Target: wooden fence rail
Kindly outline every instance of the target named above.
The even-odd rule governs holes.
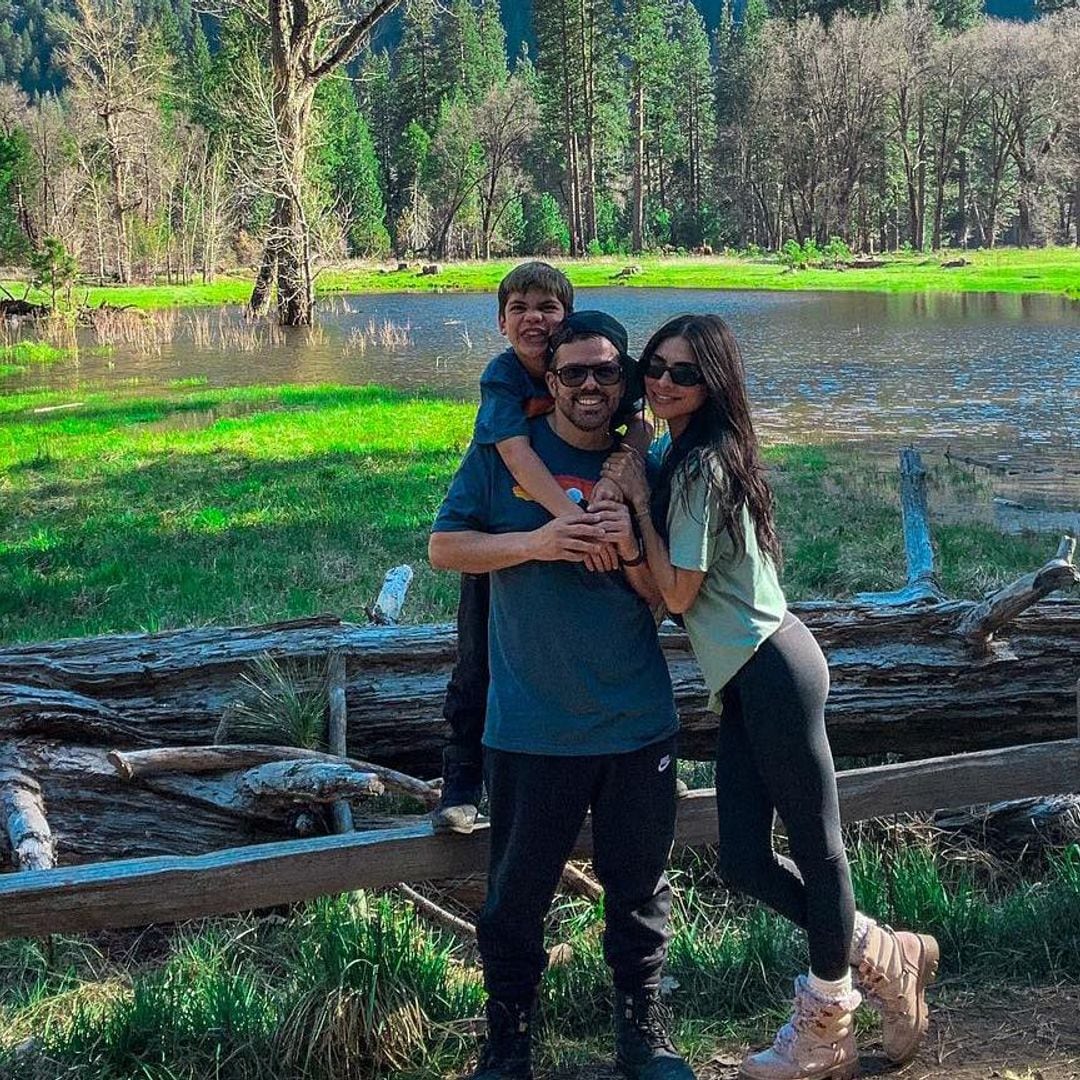
[[[487,829],[479,828],[470,836],[436,836],[427,823],[399,828],[235,848],[198,856],[146,858],[0,875],[0,938],[137,926],[231,913],[307,899],[326,893],[461,876],[484,871],[487,860]],[[885,815],[1080,790],[1080,739],[1069,739],[844,772],[838,776],[843,819],[850,822]],[[680,802],[676,843],[683,847],[710,844],[716,835],[713,790],[694,791]],[[587,855],[591,845],[588,825],[578,841],[578,854]]]

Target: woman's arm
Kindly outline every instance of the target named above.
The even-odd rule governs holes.
[[[638,523],[651,575],[669,613],[682,614],[691,607],[706,576],[704,571],[680,568],[672,564],[667,546],[653,525],[650,512],[650,492],[646,478],[643,458],[633,450],[623,449],[610,456],[604,464],[603,475],[619,485]]]

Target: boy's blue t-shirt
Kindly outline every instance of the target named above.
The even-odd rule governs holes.
[[[523,365],[512,348],[508,348],[491,360],[482,375],[480,383],[481,399],[474,430],[474,443],[494,444],[509,438],[528,434],[529,420],[552,411],[554,403],[544,378],[535,378]],[[642,391],[636,374],[628,383],[613,423],[615,427],[624,424],[644,407],[641,398]]]
[[[531,561],[491,573],[490,678],[484,745],[498,750],[568,756],[620,753],[636,750],[674,734],[678,728],[671,683],[650,610],[625,579],[623,572],[593,573],[579,563]],[[548,523],[552,516],[518,487],[493,446],[474,443],[468,450],[433,525],[436,532],[473,530],[494,533],[531,531]],[[557,438],[545,416],[529,422],[526,432],[534,449],[564,490],[578,489],[587,500],[610,451],[583,451]]]

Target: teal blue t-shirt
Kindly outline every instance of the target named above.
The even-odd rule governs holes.
[[[531,561],[491,573],[490,683],[483,745],[499,750],[550,755],[592,755],[631,752],[675,734],[677,723],[671,683],[650,610],[619,571],[595,574],[579,563]],[[434,531],[526,532],[547,524],[552,516],[518,487],[493,446],[474,443],[466,454],[434,523]],[[609,451],[584,451],[571,446],[553,434],[547,416],[529,422],[531,445],[562,487],[588,499]]]

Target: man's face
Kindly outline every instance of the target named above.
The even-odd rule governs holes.
[[[623,394],[625,383],[619,364],[619,352],[607,338],[596,337],[566,343],[557,350],[551,370],[546,375],[547,384],[555,402],[555,408],[574,426],[583,431],[590,432],[609,427]],[[612,384],[601,384],[593,373],[596,368],[603,376],[611,372],[612,365],[619,369],[619,380]],[[578,386],[566,386],[559,376],[561,371],[574,382],[584,373],[584,381]]]
[[[560,300],[551,293],[537,289],[531,289],[523,293],[514,291],[509,295],[503,312],[499,317],[499,330],[505,336],[520,359],[526,361],[543,362],[550,338],[554,330],[565,318],[566,313]]]

